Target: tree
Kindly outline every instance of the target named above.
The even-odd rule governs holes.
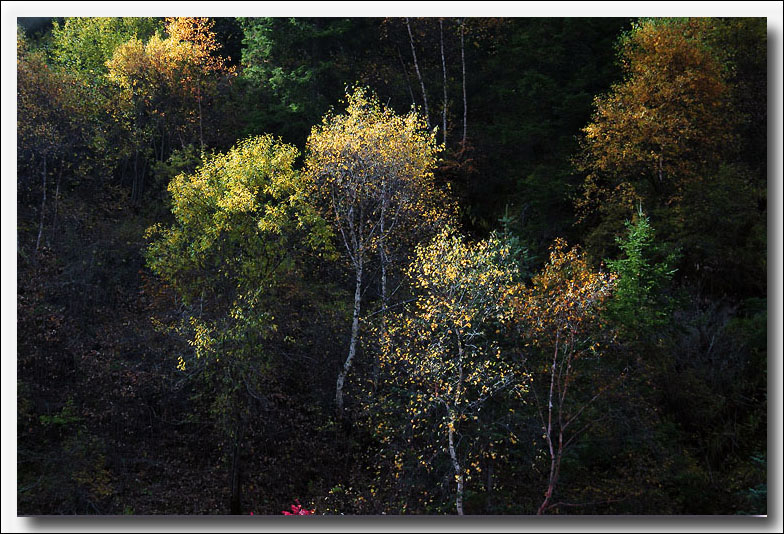
[[[569,250],[565,241],[558,239],[551,246],[549,260],[542,271],[532,279],[532,285],[523,291],[517,301],[518,305],[515,314],[526,347],[530,347],[529,360],[533,366],[539,411],[540,420],[550,460],[549,473],[545,497],[537,511],[539,516],[549,509],[558,481],[564,453],[585,428],[566,433],[589,406],[608,388],[609,384],[591,384],[588,398],[580,398],[581,391],[575,391],[584,366],[601,357],[597,333],[601,320],[601,311],[615,284],[616,275],[609,273],[591,271],[584,255],[576,247]],[[539,400],[539,394],[543,394],[544,400]]]
[[[344,382],[356,353],[361,312],[362,287],[366,276],[365,269],[371,255],[380,254],[382,267],[387,264],[392,235],[399,230],[436,223],[444,217],[446,201],[433,182],[433,171],[438,152],[434,134],[426,131],[423,121],[413,112],[400,117],[362,89],[356,89],[347,99],[346,114],[326,116],[321,125],[314,127],[307,143],[306,171],[314,197],[319,199],[327,217],[332,221],[345,248],[355,275],[353,315],[348,355],[338,375],[336,390],[337,415],[342,418]],[[385,282],[382,275],[382,291]]]
[[[53,21],[51,56],[55,63],[60,65],[73,74],[81,76],[88,81],[100,84],[106,81],[104,76],[107,72],[107,63],[112,57],[116,48],[134,38],[145,41],[157,32],[163,30],[162,20],[149,17],[66,17],[61,24],[57,20]]]
[[[368,40],[375,41],[376,37],[372,19],[284,17],[274,18],[241,18],[240,22],[244,33],[242,55],[242,79],[248,83],[248,91],[253,100],[249,101],[249,128],[277,132],[283,139],[302,147],[312,126],[320,121],[331,105],[343,95],[346,84],[360,80],[364,57],[372,47],[368,45]]]
[[[491,398],[505,391],[519,399],[525,394],[527,385],[525,377],[516,376],[508,355],[503,354],[500,334],[512,316],[511,296],[518,271],[510,246],[497,236],[472,244],[466,243],[463,237],[447,226],[429,244],[417,246],[414,259],[405,274],[414,290],[413,302],[391,316],[381,347],[383,390],[371,404],[374,431],[379,433],[384,448],[390,447],[400,456],[413,447],[416,457],[413,465],[429,468],[434,459],[426,460],[427,455],[447,453],[456,485],[455,502],[457,514],[463,515],[464,488],[470,473],[480,474],[479,451],[473,450],[479,433],[493,422],[483,420],[481,411]]]
[[[277,328],[268,303],[277,278],[295,259],[295,247],[300,243],[316,248],[327,241],[327,227],[306,202],[304,178],[293,168],[298,152],[295,148],[275,141],[269,136],[245,139],[227,153],[209,158],[192,175],[180,174],[169,185],[175,222],[171,227],[153,226],[148,232],[151,242],[147,252],[148,266],[175,289],[182,299],[186,310],[179,330],[188,335],[193,354],[179,356],[177,366],[181,371],[202,374],[207,390],[215,393],[213,412],[226,439],[226,454],[230,457],[231,493],[231,512],[240,513],[240,463],[243,438],[253,402],[261,397],[270,355],[265,341]]]
[[[576,163],[586,176],[577,205],[582,221],[593,219],[594,229],[589,237],[591,247],[603,252],[608,236],[619,235],[619,222],[642,201],[654,215],[666,222],[666,237],[672,236],[677,227],[687,223],[688,213],[681,209],[689,189],[702,182],[707,183],[733,141],[732,117],[729,113],[728,88],[721,64],[702,41],[702,23],[698,20],[665,20],[640,21],[621,41],[619,55],[625,74],[624,80],[614,85],[609,93],[596,98],[594,116],[584,131],[582,151]]]
[[[415,46],[410,24],[409,20],[406,16],[406,27],[408,31],[409,38],[415,70],[418,79],[420,83],[424,105],[424,114],[427,126],[430,127],[429,110],[427,96],[427,94],[422,76],[417,59]]]
[[[236,74],[236,69],[229,65],[230,58],[224,58],[218,55],[222,47],[216,40],[216,35],[213,31],[214,21],[204,17],[178,17],[166,19],[166,30],[171,40],[178,43],[188,43],[192,48],[193,56],[188,63],[191,68],[185,71],[184,86],[190,90],[191,96],[195,98],[198,105],[199,139],[201,149],[204,150],[203,115],[203,100],[217,97],[217,82],[224,76],[230,78]]]
[[[663,290],[675,271],[670,267],[675,261],[675,252],[658,262],[656,257],[661,254],[660,247],[654,241],[654,231],[647,216],[639,209],[634,221],[626,221],[627,235],[625,239],[618,238],[617,243],[624,257],[616,260],[607,260],[607,266],[618,276],[613,297],[608,303],[607,309],[612,322],[623,330],[623,334],[632,337],[643,338],[657,328],[663,327],[669,320],[672,308]]]
[[[64,169],[71,167],[89,167],[93,131],[90,127],[97,110],[89,88],[79,79],[60,68],[47,64],[43,52],[31,51],[24,35],[19,28],[17,35],[17,134],[18,190],[23,200],[29,193],[35,195],[36,191],[34,173],[41,176],[41,203],[35,250],[40,248],[47,210],[47,191],[51,188],[50,174],[57,173],[53,223],[56,212],[61,180]],[[78,157],[77,150],[81,151],[81,158]]]
[[[137,202],[144,190],[144,170],[139,169],[139,155],[151,150],[157,161],[164,161],[176,142],[184,149],[188,144],[197,143],[205,149],[204,115],[218,106],[218,93],[236,73],[223,58],[217,56],[216,51],[220,48],[211,29],[212,23],[204,18],[168,18],[166,22],[166,30],[170,35],[164,39],[158,33],[145,42],[135,37],[117,47],[108,63],[107,79],[119,89],[121,110],[118,118],[125,123],[132,139],[134,170],[133,200]],[[215,133],[218,128],[212,128],[209,132]],[[217,112],[209,117],[217,118]]]

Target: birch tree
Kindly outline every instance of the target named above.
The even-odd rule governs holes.
[[[445,198],[433,182],[433,172],[439,151],[434,133],[428,132],[422,118],[412,112],[405,116],[396,115],[393,111],[380,105],[376,98],[357,88],[347,99],[346,113],[326,116],[321,124],[313,128],[307,144],[306,174],[309,178],[312,192],[318,198],[326,214],[332,221],[355,275],[352,322],[348,353],[337,379],[335,399],[338,417],[342,417],[344,384],[356,354],[360,329],[362,289],[367,277],[367,266],[371,257],[378,253],[382,269],[382,307],[387,301],[386,277],[391,247],[390,237],[411,224],[424,225],[443,219]]]
[[[425,120],[428,127],[430,129],[429,113],[428,100],[423,78],[422,76],[417,58],[413,35],[408,17],[405,18],[406,24],[408,32],[412,55],[416,73],[420,84],[423,97]]]
[[[500,336],[513,311],[510,296],[515,290],[515,282],[518,272],[510,246],[496,235],[472,245],[450,228],[445,228],[428,244],[418,246],[407,276],[415,292],[414,301],[404,309],[392,314],[382,347],[383,390],[375,404],[379,412],[373,429],[380,429],[381,442],[401,455],[413,446],[402,435],[413,436],[413,441],[422,445],[414,446],[415,462],[429,468],[427,456],[447,455],[454,484],[454,506],[458,515],[463,515],[465,487],[472,475],[479,475],[479,450],[472,446],[482,428],[481,411],[488,400],[506,390],[521,399],[527,388],[526,380],[513,372],[513,368],[503,351]]]

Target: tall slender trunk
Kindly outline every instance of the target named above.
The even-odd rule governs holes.
[[[559,430],[559,439],[558,448],[551,460],[551,465],[548,483],[548,487],[546,491],[545,498],[537,511],[537,515],[543,515],[547,508],[552,498],[559,476],[563,447],[563,432]]]
[[[231,497],[229,505],[231,515],[240,515],[242,512],[242,485],[240,482],[240,446],[239,442],[235,437],[234,445],[232,446],[231,461]]]
[[[54,212],[51,232],[52,240],[53,241],[56,234],[56,228],[58,211],[59,197],[59,192],[60,186],[63,170],[63,165],[61,164],[56,185],[55,197]]]
[[[559,446],[557,451],[555,450],[552,438],[552,428],[553,402],[556,370],[558,357],[559,345],[559,334],[557,334],[551,369],[551,379],[548,398],[548,419],[545,436],[548,445],[551,462],[548,484],[544,500],[537,511],[537,515],[542,515],[546,509],[552,497],[558,476],[562,446],[562,430],[559,424]]]
[[[467,136],[467,107],[466,84],[465,52],[464,43],[464,20],[461,19],[460,26],[461,48],[462,78],[463,102],[463,127],[462,143],[465,148]]]
[[[338,419],[342,419],[343,415],[343,390],[345,379],[350,368],[356,352],[356,347],[358,339],[361,296],[361,288],[363,267],[361,255],[357,254],[356,279],[353,316],[351,335],[349,350],[347,358],[338,376],[336,387],[336,410]]]
[[[464,478],[463,472],[458,460],[454,443],[454,432],[455,418],[453,413],[450,417],[449,429],[448,434],[450,456],[453,466],[457,483],[456,503],[457,515],[464,515],[463,508]]]
[[[399,47],[396,47],[404,75],[405,82],[409,93],[412,104],[416,105],[415,99],[412,88],[410,82],[409,77],[406,66],[401,53]]]
[[[443,118],[443,142],[446,146],[447,136],[447,107],[448,103],[447,96],[447,80],[444,49],[443,30],[443,19],[439,19],[440,37],[440,47],[442,64],[443,82],[443,112],[442,116]]]
[[[137,199],[138,177],[138,157],[139,151],[137,146],[135,151],[134,164],[134,175],[132,185],[131,200],[132,204],[135,204]]]
[[[382,341],[386,334],[386,310],[388,306],[387,283],[387,256],[385,246],[385,225],[386,195],[382,201],[380,227],[379,258],[381,266],[381,325]],[[377,350],[374,357],[373,378],[373,389],[375,392],[380,372],[380,362]]]
[[[243,438],[243,423],[239,421],[234,437],[232,448],[232,455],[230,479],[230,488],[231,492],[230,501],[230,511],[231,515],[239,515],[242,513],[241,492],[242,488],[241,477],[242,473],[241,468],[241,442]]]
[[[202,119],[202,104],[201,89],[199,88],[198,102],[199,122],[199,132],[200,146],[202,153],[204,150],[203,134]]]
[[[47,159],[44,153],[43,160],[43,167],[42,171],[43,185],[43,191],[42,198],[41,213],[38,233],[35,250],[38,251],[39,248],[43,230],[45,212],[46,200],[47,178]]]
[[[464,474],[457,457],[454,441],[454,435],[457,419],[456,415],[453,410],[449,410],[449,416],[448,435],[450,456],[453,466],[457,483],[456,502],[457,515],[464,515],[463,510]],[[460,339],[461,332],[456,332],[456,342],[458,350],[458,378],[456,386],[454,402],[455,406],[459,405],[461,393],[461,388],[463,377],[463,367],[464,349]]]
[[[429,112],[427,97],[425,87],[418,63],[412,34],[408,17],[406,17],[406,24],[408,31],[414,64],[418,79],[419,80],[423,96],[424,109],[427,126],[430,129]]]

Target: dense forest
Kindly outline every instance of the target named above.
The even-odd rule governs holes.
[[[767,30],[764,18],[73,18],[19,19],[17,30],[17,514],[273,514],[634,514],[767,514]]]

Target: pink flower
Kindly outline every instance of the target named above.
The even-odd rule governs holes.
[[[298,499],[294,499],[296,504],[292,504],[290,508],[291,508],[291,512],[285,511],[280,512],[284,515],[311,515],[315,513],[315,509],[311,510],[305,509],[300,503]]]

